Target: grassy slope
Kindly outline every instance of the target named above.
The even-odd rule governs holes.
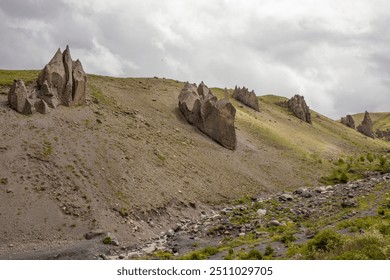
[[[379,140],[367,139],[357,132],[313,112],[313,125],[302,122],[285,109],[273,104],[281,98],[274,96],[260,96],[260,112],[256,112],[232,100],[237,111],[236,120],[238,146],[236,151],[229,151],[211,140],[186,122],[178,110],[177,97],[184,83],[166,79],[136,78],[115,78],[89,75],[89,93],[93,102],[87,106],[72,108],[61,107],[47,115],[22,116],[7,108],[4,94],[0,105],[3,111],[0,117],[7,121],[0,123],[0,130],[4,132],[2,142],[5,148],[4,160],[0,162],[1,177],[8,177],[10,187],[40,185],[46,186],[30,193],[41,199],[46,199],[77,212],[72,221],[76,226],[60,232],[71,234],[76,230],[79,238],[85,228],[101,227],[110,231],[116,231],[120,238],[133,238],[128,235],[130,218],[139,221],[158,215],[168,215],[173,222],[178,218],[194,211],[187,207],[191,201],[200,204],[214,204],[252,194],[319,184],[318,179],[331,171],[332,165],[329,161],[344,155],[358,155],[365,152],[375,152],[390,148],[390,144]],[[0,83],[5,94],[13,78],[32,81],[36,71],[19,72],[0,70]],[[12,212],[8,214],[22,225],[23,219],[30,220],[29,216]],[[26,158],[26,154],[44,157],[44,162]],[[15,159],[26,161],[28,165],[15,167],[18,163]],[[212,89],[217,95],[223,96],[222,89]],[[28,198],[12,202],[28,204]],[[25,176],[35,171],[37,179]],[[15,176],[13,168],[17,168],[20,179]],[[58,186],[51,178],[56,178],[62,183]],[[45,147],[50,146],[50,154],[46,155]],[[50,230],[50,222],[41,229]],[[70,191],[67,186],[75,186]],[[141,222],[140,227],[148,227]],[[19,205],[20,210],[26,205]]]
[[[381,113],[370,113],[370,116],[373,123],[374,131],[378,130],[377,129],[385,131],[385,130],[390,129],[390,113],[388,112],[385,112]],[[353,117],[355,121],[356,126],[360,124],[362,121],[364,117],[364,113],[361,113],[353,115]]]

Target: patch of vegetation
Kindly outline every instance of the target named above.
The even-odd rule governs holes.
[[[324,254],[332,251],[339,247],[343,244],[343,240],[342,235],[338,233],[331,229],[327,229],[318,233],[313,239],[308,241],[306,245],[303,247],[302,252],[305,259],[321,259]]]
[[[8,184],[8,178],[1,178],[0,180],[0,184],[4,185]]]
[[[166,251],[161,250],[157,251],[152,255],[156,258],[160,260],[170,260],[174,258],[173,254],[172,253],[167,251]]]
[[[112,238],[109,236],[105,237],[103,240],[103,244],[104,244],[108,245],[112,243]]]
[[[98,86],[91,84],[89,84],[90,91],[91,95],[93,98],[93,102],[99,104],[107,105],[108,106],[113,105],[113,100],[106,96]]]
[[[384,173],[390,172],[390,165],[386,157],[387,156],[368,153],[365,155],[361,155],[356,158],[350,157],[346,160],[342,157],[341,157],[335,162],[334,167],[330,175],[321,177],[320,182],[323,184],[334,184],[345,183],[349,181],[360,179],[364,177],[365,172],[370,171],[374,171]]]
[[[242,260],[263,260],[263,256],[260,251],[255,249],[251,249],[247,254],[244,250],[241,250],[238,254],[237,259]]]
[[[44,140],[40,149],[37,145],[30,145],[31,148],[35,149],[35,156],[40,159],[44,160],[48,160],[52,154],[53,152],[53,148],[51,142]]]
[[[14,82],[15,78],[16,80],[20,79],[22,80],[26,83],[24,84],[29,84],[36,81],[39,74],[39,70],[1,70],[0,68],[0,87],[3,86],[12,86]]]
[[[219,248],[213,247],[207,247],[205,248],[200,250],[194,251],[180,258],[182,260],[204,260],[211,256],[216,254],[220,252],[221,251]]]

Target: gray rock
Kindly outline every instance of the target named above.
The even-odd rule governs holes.
[[[142,249],[143,252],[147,254],[150,254],[156,251],[157,249],[157,244],[155,243],[153,243],[148,246]]]
[[[319,186],[321,187],[318,187],[314,190],[318,193],[325,193],[327,190],[325,186]]]
[[[259,102],[257,97],[254,91],[249,92],[247,88],[243,87],[241,90],[241,88],[236,86],[233,93],[233,98],[252,108],[257,111],[259,111]]]
[[[291,201],[293,200],[293,196],[289,194],[285,193],[279,196],[279,200],[284,201]]]
[[[373,125],[369,114],[366,110],[365,113],[364,118],[362,122],[357,128],[358,131],[366,136],[371,138],[375,138],[375,135],[373,131]]]
[[[236,136],[234,123],[236,110],[235,109],[230,102],[228,98],[218,100],[207,87],[202,83],[197,87],[187,82],[179,95],[179,108],[182,113],[189,123],[194,125],[211,138],[226,148],[234,150],[236,147]]]
[[[270,220],[268,224],[269,227],[274,227],[279,226],[282,224],[277,220]]]
[[[45,101],[41,99],[38,99],[35,103],[35,107],[36,111],[42,114],[47,114],[49,110],[49,107]]]
[[[30,94],[28,93],[25,85],[23,81],[21,80],[15,80],[14,83],[11,88],[8,95],[8,100],[10,107],[20,113],[25,115],[29,115],[33,113],[32,109],[33,105],[31,101],[29,99]]]
[[[51,61],[46,65],[39,75],[37,82],[39,90],[38,98],[43,99],[50,107],[55,108],[60,104],[62,105],[69,106],[84,104],[86,97],[86,90],[87,78],[80,61],[72,61],[69,46],[68,45],[62,54],[59,48]]]
[[[301,187],[301,188],[298,189],[294,191],[294,194],[296,194],[300,196],[301,197],[305,198],[309,198],[313,196],[310,190],[306,188]]]
[[[358,205],[357,201],[353,199],[344,199],[341,204],[342,207],[344,208],[348,208],[357,207]]]
[[[257,211],[257,215],[261,217],[267,214],[267,210],[265,209],[258,209]]]
[[[89,240],[100,236],[104,235],[104,231],[100,229],[96,229],[98,230],[95,230],[88,232],[84,235],[85,239]]]
[[[341,119],[341,123],[353,129],[355,129],[355,122],[352,116],[350,115],[346,115],[346,117],[342,117]]]
[[[85,104],[86,100],[86,95],[87,77],[83,69],[81,62],[77,59],[73,64],[73,83],[72,96],[72,100],[71,105],[80,105]]]
[[[310,110],[305,101],[303,96],[298,95],[294,95],[290,100],[282,102],[276,103],[280,106],[285,107],[292,111],[295,115],[297,117],[303,121],[307,122],[311,124],[312,123]]]

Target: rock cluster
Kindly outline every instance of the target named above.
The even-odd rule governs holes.
[[[376,132],[376,135],[377,137],[387,141],[390,141],[390,130],[388,129],[385,131],[379,130],[379,128]]]
[[[375,135],[373,131],[373,126],[369,113],[366,111],[362,122],[357,128],[358,131],[366,136],[374,139],[375,137]]]
[[[341,119],[341,123],[353,129],[355,129],[355,122],[352,116],[350,115],[346,115],[346,117],[342,117]]]
[[[236,111],[225,93],[225,98],[219,100],[202,81],[197,88],[195,84],[191,84],[187,82],[179,94],[179,108],[182,113],[189,123],[194,125],[211,138],[226,148],[234,150],[236,147],[236,136],[234,123]]]
[[[292,111],[295,115],[297,117],[303,121],[312,124],[310,110],[305,101],[303,96],[297,95],[296,95],[287,101],[277,103],[277,105],[287,108]]]
[[[260,227],[276,227],[285,226],[290,221],[314,220],[334,216],[347,208],[352,210],[340,217],[340,221],[354,216],[371,215],[370,213],[360,212],[358,198],[375,193],[375,187],[379,184],[390,181],[390,174],[374,174],[368,178],[332,186],[322,186],[311,188],[301,187],[291,193],[280,193],[265,197],[253,198],[253,205],[242,204],[224,208],[219,211],[204,212],[198,220],[183,219],[179,221],[171,228],[143,244],[138,244],[137,248],[133,248],[123,255],[128,258],[138,258],[159,251],[168,251],[175,255],[193,250],[193,243],[210,245],[211,244],[220,244],[221,238],[230,238],[254,234],[255,238],[264,238],[265,243],[269,243],[270,233],[265,231],[259,231]],[[313,232],[303,227],[295,234],[296,242],[304,241],[313,237]],[[285,257],[285,250],[276,248],[276,256]],[[237,220],[245,220],[246,223],[236,223]],[[390,188],[387,183],[384,192]],[[111,258],[118,258],[114,254]],[[263,207],[258,209],[259,204]]]
[[[10,90],[8,96],[8,100],[11,108],[22,114],[29,115],[37,111],[42,114],[46,114],[50,108],[55,108],[59,105],[72,106],[84,104],[86,99],[86,92],[87,78],[80,61],[73,61],[71,57],[68,45],[63,53],[59,49],[51,60],[40,73],[37,80],[37,86],[29,91],[22,80],[16,80]]]
[[[233,93],[233,98],[252,108],[257,111],[259,111],[259,102],[255,93],[253,90],[250,93],[248,89],[244,87],[241,89],[242,88],[236,86]]]

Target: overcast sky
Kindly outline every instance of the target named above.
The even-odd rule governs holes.
[[[126,77],[163,77],[199,83],[202,79],[209,86],[227,87],[244,86],[254,89],[257,95],[274,94],[289,97],[298,93],[304,95],[309,106],[319,112],[335,119],[348,113],[367,111],[390,111],[390,1],[386,0],[244,0],[200,0],[194,1],[169,0],[0,0],[0,69],[41,69],[52,57],[59,46],[62,50],[69,43],[73,59],[80,58],[87,73]]]

